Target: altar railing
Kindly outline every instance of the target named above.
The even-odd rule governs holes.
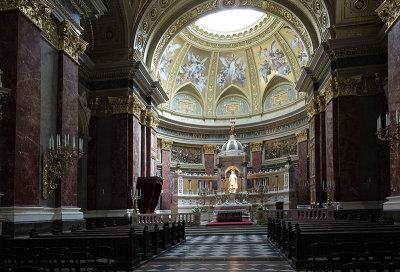
[[[302,209],[280,210],[268,210],[264,211],[266,215],[267,218],[273,218],[285,220],[311,220],[309,221],[318,220],[334,220],[334,211],[333,209],[325,208],[322,208],[318,209]]]
[[[195,213],[172,213],[170,214],[134,214],[132,220],[132,224],[135,225],[140,225],[159,224],[176,222],[181,221],[185,221],[185,225],[199,225],[200,223],[200,216]]]

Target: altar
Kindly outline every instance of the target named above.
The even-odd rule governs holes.
[[[239,222],[243,221],[244,218],[248,218],[251,207],[251,204],[224,204],[220,205],[214,205],[214,213],[216,216],[216,221],[219,222]]]

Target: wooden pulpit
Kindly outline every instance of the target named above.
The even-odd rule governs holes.
[[[141,190],[142,197],[138,201],[138,207],[141,214],[148,213],[153,213],[156,207],[161,193],[163,182],[163,178],[156,176],[149,177],[139,177],[137,181],[136,189]]]

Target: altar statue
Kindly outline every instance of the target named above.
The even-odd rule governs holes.
[[[238,188],[237,176],[236,175],[234,170],[231,170],[231,173],[229,179],[229,190],[231,193],[235,193]]]

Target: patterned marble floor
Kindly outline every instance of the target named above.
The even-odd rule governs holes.
[[[162,271],[222,271],[250,271],[254,272],[259,271],[294,271],[288,263],[284,260],[267,239],[265,235],[226,235],[222,236],[188,236],[186,242],[165,253],[136,269],[135,271],[151,271],[155,272]]]

